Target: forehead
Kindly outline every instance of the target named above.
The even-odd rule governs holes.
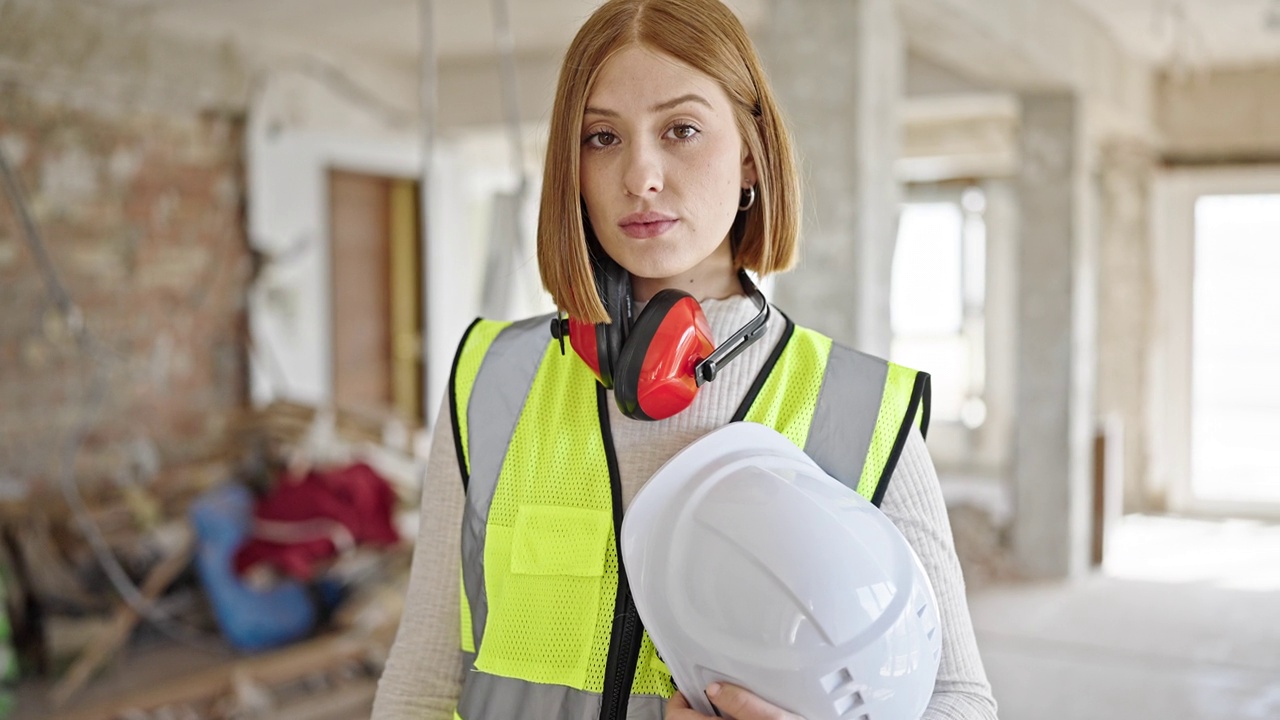
[[[601,67],[587,99],[587,106],[619,112],[642,112],[657,104],[685,94],[695,94],[705,98],[716,110],[728,108],[729,100],[721,85],[710,76],[665,53],[638,45],[630,45],[614,53]]]

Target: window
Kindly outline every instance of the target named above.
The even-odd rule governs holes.
[[[1200,499],[1227,501],[1280,501],[1280,384],[1275,374],[1280,365],[1280,194],[1202,195],[1195,201],[1193,308],[1192,327],[1191,492]]]
[[[945,422],[958,422],[973,430],[982,425],[987,415],[983,395],[985,387],[984,324],[986,243],[985,196],[981,188],[970,186],[961,192],[939,193],[903,204],[891,277],[890,316],[893,339],[890,354],[894,361],[932,374],[933,419]]]

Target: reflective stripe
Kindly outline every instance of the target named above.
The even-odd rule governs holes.
[[[506,451],[550,336],[547,330],[550,315],[511,324],[503,329],[491,343],[476,374],[465,415],[461,415],[460,423],[467,432],[471,469],[462,527],[462,560],[464,568],[475,568],[478,572],[463,572],[464,588],[471,621],[473,648],[479,648],[489,610],[483,580],[485,538],[488,513]],[[459,376],[459,385],[466,380]]]
[[[597,720],[601,708],[601,695],[558,685],[534,683],[518,679],[496,676],[481,672],[468,673],[456,714],[464,720],[510,720],[521,718],[532,720]],[[632,695],[628,700],[627,720],[661,720],[666,703],[664,698],[651,695]]]
[[[465,591],[465,578],[462,570],[460,567],[459,578],[459,585],[461,618],[460,631],[461,649],[466,653],[474,655],[476,651],[476,641],[470,608],[470,603]]]
[[[803,449],[823,470],[868,499],[872,494],[863,494],[860,485],[864,460],[874,432],[888,368],[885,361],[833,343],[828,357],[826,370],[807,438]]]
[[[470,471],[467,418],[469,401],[475,385],[476,374],[495,336],[507,327],[510,323],[482,320],[477,320],[469,330],[455,360],[452,382],[453,414],[455,421],[461,420],[455,428],[455,437],[462,454],[460,460],[463,464],[462,471],[465,477]]]

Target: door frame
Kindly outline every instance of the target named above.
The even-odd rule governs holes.
[[[1195,239],[1195,202],[1203,195],[1280,194],[1280,165],[1168,169],[1158,174],[1153,186],[1152,253],[1154,324],[1152,331],[1152,352],[1148,354],[1148,450],[1151,490],[1165,495],[1169,511],[1186,515],[1280,518],[1280,503],[1214,500],[1195,496],[1191,485],[1193,312]]]

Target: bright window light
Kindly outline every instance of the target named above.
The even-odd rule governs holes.
[[[1192,365],[1192,493],[1200,498],[1219,500],[1280,502],[1280,380],[1275,373],[1280,366],[1280,195],[1202,195],[1195,204],[1195,257]]]
[[[962,423],[973,429],[985,422],[986,412],[982,396],[985,382],[983,318],[985,297],[985,196],[980,188],[972,187],[956,195],[954,200],[904,203],[902,209],[891,277],[890,316],[893,337],[890,357],[896,362],[932,374],[933,417],[938,420]]]

